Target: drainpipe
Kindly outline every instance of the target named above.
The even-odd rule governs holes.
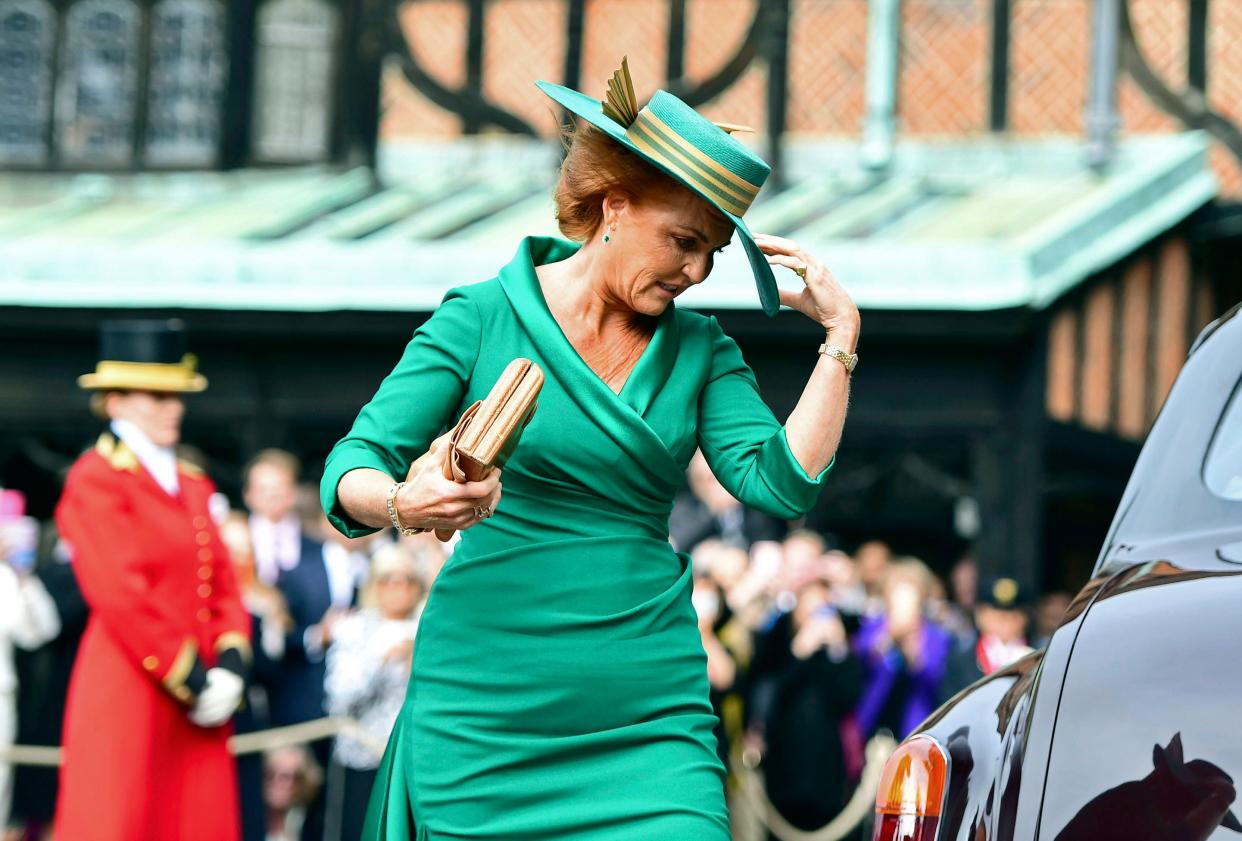
[[[1086,118],[1087,140],[1087,162],[1092,169],[1098,172],[1105,170],[1113,158],[1115,150],[1115,137],[1119,124],[1117,109],[1117,84],[1119,57],[1121,0],[1093,0],[1093,36],[1089,96]]]
[[[894,146],[898,59],[900,38],[900,0],[870,0],[868,7],[868,26],[865,88],[865,117],[861,155],[864,167],[880,171],[888,169],[891,163]]]

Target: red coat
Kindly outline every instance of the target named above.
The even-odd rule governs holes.
[[[74,570],[91,612],[71,678],[64,725],[64,758],[57,811],[56,837],[84,841],[237,841],[240,821],[235,764],[226,747],[232,725],[204,730],[186,717],[207,670],[223,655],[225,662],[249,661],[249,617],[241,603],[228,556],[207,507],[215,486],[195,468],[179,463],[179,498],[166,493],[124,444],[107,434],[71,468],[55,517],[61,534],[69,545]]]

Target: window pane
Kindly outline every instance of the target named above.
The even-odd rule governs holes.
[[[46,0],[0,0],[0,164],[11,163],[39,165],[45,163],[48,157],[45,137],[50,113],[55,12]]]
[[[65,31],[56,96],[56,139],[62,159],[66,163],[110,166],[127,164],[132,160],[138,66],[139,10],[132,0],[83,0],[71,7],[65,18]]]
[[[259,14],[257,38],[255,120],[255,155],[264,160],[295,161],[321,160],[328,155],[334,50],[337,38],[338,11],[325,0],[274,0],[263,6]]]
[[[156,5],[152,18],[146,162],[153,165],[206,166],[215,162],[219,143],[222,100],[226,76],[225,17],[223,5],[213,0],[163,0]]]
[[[1220,421],[1207,455],[1204,470],[1204,479],[1209,489],[1217,495],[1230,500],[1242,500],[1242,381],[1237,387]]]

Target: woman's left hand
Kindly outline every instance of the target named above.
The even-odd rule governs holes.
[[[849,343],[846,349],[852,351],[852,345],[857,339],[860,321],[858,309],[849,295],[829,270],[818,260],[808,253],[797,243],[789,239],[763,234],[754,234],[754,240],[773,266],[781,266],[793,270],[805,267],[804,288],[797,292],[779,288],[780,303],[803,313],[824,327],[838,344]]]

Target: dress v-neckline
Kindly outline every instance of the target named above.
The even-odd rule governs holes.
[[[649,374],[648,369],[659,361],[669,364],[670,342],[675,342],[675,306],[672,301],[657,318],[655,329],[646,346],[629,372],[620,390],[615,391],[585,360],[570,340],[550,309],[535,267],[567,259],[581,246],[577,243],[553,241],[553,247],[543,254],[536,255],[533,248],[529,249],[530,262],[526,269],[528,291],[540,314],[563,351],[568,363],[580,368],[590,380],[599,384],[605,392],[634,411],[641,417],[657,389],[656,377]],[[536,262],[539,256],[551,257],[541,262]]]
[[[552,315],[535,272],[535,266],[569,258],[581,245],[556,237],[530,236],[523,238],[513,259],[499,271],[498,279],[515,316],[532,343],[535,356],[547,369],[547,375],[558,380],[565,395],[655,480],[674,487],[684,480],[684,467],[673,458],[668,442],[654,429],[646,417],[662,393],[680,358],[680,318],[671,303],[659,317],[655,332],[619,392],[611,389],[585,362]]]
[[[588,364],[583,356],[570,339],[548,304],[537,270],[535,276],[535,282],[538,287],[539,295],[548,311],[549,315],[559,330],[572,351],[586,368],[620,399],[630,384],[655,340],[660,327],[659,317],[656,318],[656,327],[652,332],[642,350],[628,371],[620,389],[614,390],[604,378]]]

